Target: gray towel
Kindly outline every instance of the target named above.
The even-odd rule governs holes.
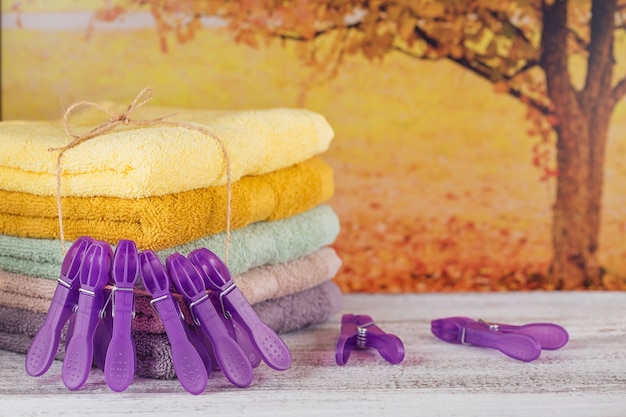
[[[334,315],[340,312],[343,306],[343,297],[337,285],[331,281],[327,281],[313,288],[279,298],[262,302],[252,306],[262,320],[271,328],[278,333],[282,334],[302,329],[308,326],[324,322]],[[133,335],[136,344],[137,362],[137,375],[148,378],[169,379],[175,377],[171,354],[170,344],[165,334],[159,334],[133,331]],[[0,349],[8,350],[21,353],[26,353],[34,336],[45,320],[45,314],[0,306]],[[61,346],[56,358],[62,361],[64,352]],[[62,345],[65,339],[63,335]]]

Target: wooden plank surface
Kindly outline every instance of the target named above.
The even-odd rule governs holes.
[[[24,355],[0,351],[0,416],[117,416],[132,415],[195,416],[347,416],[566,416],[626,416],[626,293],[614,292],[527,293],[371,295],[354,294],[345,296],[344,312],[371,315],[382,329],[402,338],[407,355],[400,365],[389,365],[374,350],[354,351],[345,367],[336,366],[334,357],[341,314],[324,324],[282,336],[293,352],[293,367],[285,372],[276,372],[263,365],[256,369],[252,386],[244,389],[234,388],[218,373],[212,374],[206,391],[197,397],[186,393],[176,381],[137,379],[125,393],[114,393],[106,386],[102,372],[94,369],[85,387],[76,392],[67,391],[60,379],[61,363],[57,361],[43,378],[29,378],[24,371]],[[530,363],[516,361],[495,350],[448,344],[437,339],[430,332],[430,320],[456,315],[515,324],[542,321],[558,322],[570,332],[570,342],[560,350],[543,352],[539,359]]]

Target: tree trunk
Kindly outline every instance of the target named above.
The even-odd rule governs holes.
[[[590,205],[588,209],[590,236],[589,249],[593,254],[597,251],[599,244],[598,240],[600,231],[602,191],[603,187],[605,150],[609,127],[610,119],[614,106],[612,99],[612,84],[614,60],[613,53],[614,39],[613,28],[616,9],[616,0],[602,1],[595,0],[592,6],[592,19],[590,23],[590,48],[588,62],[588,70],[586,84],[582,94],[581,103],[585,106],[589,129],[590,143],[590,169],[589,188],[591,195]]]
[[[567,117],[560,117],[561,124],[557,128],[557,160],[559,172],[557,179],[557,192],[553,216],[553,247],[554,251],[551,270],[551,276],[556,288],[571,289],[589,285],[599,279],[599,270],[595,256],[596,251],[592,249],[592,230],[589,216],[592,199],[592,193],[588,185],[591,176],[589,123],[586,116],[579,106],[572,106],[566,113]]]
[[[568,71],[567,42],[567,0],[556,0],[551,6],[544,4],[541,64],[545,71],[548,91],[559,124],[555,127],[557,137],[557,159],[559,174],[557,180],[557,188],[552,227],[554,252],[551,268],[551,276],[556,288],[565,289],[580,288],[599,283],[601,271],[596,258],[600,225],[604,156],[610,116],[612,111],[611,90],[613,31],[613,18],[616,0],[595,0],[592,7],[591,38],[587,82],[583,91],[577,92],[572,86]]]
[[[602,174],[603,166],[597,164],[604,156],[591,157],[591,153],[603,153],[608,123],[601,122],[599,118],[584,112],[579,107],[570,111],[570,117],[563,119],[563,126],[557,130],[557,160],[559,167],[559,175],[557,179],[557,193],[553,217],[553,243],[554,253],[551,270],[551,277],[557,289],[572,289],[591,286],[599,283],[601,273],[596,257],[600,218],[600,205],[602,194]],[[597,127],[595,133],[590,132]]]
[[[589,251],[595,254],[599,247],[599,240],[601,220],[601,216],[604,176],[604,170],[605,150],[609,127],[609,122],[612,109],[607,109],[606,106],[599,106],[600,108],[595,112],[589,115],[590,121],[589,128],[591,151],[589,187],[590,193],[590,203],[588,209],[588,215],[590,234]]]

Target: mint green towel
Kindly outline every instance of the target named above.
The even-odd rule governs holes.
[[[272,222],[259,222],[231,232],[228,266],[232,275],[236,275],[258,266],[287,262],[302,257],[334,242],[339,232],[339,220],[332,208],[326,205],[320,205],[299,215]],[[23,238],[5,235],[0,235],[0,269],[20,274],[43,278],[58,279],[62,259],[60,240]],[[202,238],[189,243],[156,252],[163,262],[169,254],[176,252],[186,255],[193,250],[202,247],[210,249],[223,259],[225,254],[225,234],[221,233]]]

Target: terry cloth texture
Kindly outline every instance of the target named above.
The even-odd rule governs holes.
[[[330,206],[320,205],[301,214],[273,222],[258,222],[232,232],[228,260],[228,268],[233,276],[258,266],[282,263],[302,257],[334,242],[339,232],[339,220]],[[23,238],[4,235],[0,235],[0,269],[20,274],[57,280],[63,257],[59,240]],[[223,233],[202,238],[185,244],[172,247],[155,252],[164,263],[167,256],[175,252],[185,255],[197,248],[208,248],[223,260],[225,256],[225,237]]]
[[[193,190],[179,193],[135,199],[99,196],[91,197],[62,197],[64,234],[66,239],[73,240],[85,235],[114,244],[121,239],[133,239],[139,249],[159,250],[182,244],[224,231],[226,227],[227,186],[220,186]],[[320,159],[316,157],[304,162],[260,176],[246,176],[232,185],[231,215],[231,229],[238,229],[259,221],[274,221],[300,214],[330,199],[334,191],[332,169]],[[0,233],[13,236],[43,239],[60,238],[56,197],[0,190]]]
[[[315,287],[279,298],[252,305],[261,320],[278,333],[286,333],[304,328],[308,326],[324,322],[334,315],[340,312],[343,307],[343,299],[339,288],[331,281],[327,281]],[[175,377],[171,354],[171,347],[166,335],[134,331],[133,336],[136,344],[137,366],[137,376],[162,379],[170,379]],[[22,353],[26,353],[34,336],[45,320],[45,314],[0,306],[0,349]],[[64,336],[56,358],[62,360],[64,356]]]
[[[95,195],[125,198],[143,198],[223,185],[227,183],[226,159],[217,141],[200,132],[186,128],[157,126],[138,127],[130,125],[84,142],[63,154],[61,196],[91,197]],[[133,113],[134,120],[157,113],[160,117],[173,112],[177,114],[166,120],[194,123],[204,126],[222,141],[227,153],[233,182],[250,175],[261,175],[294,165],[326,151],[334,135],[333,130],[322,115],[303,109],[278,109],[226,112],[161,109],[146,106]],[[71,141],[60,122],[3,121],[0,125],[0,189],[41,195],[54,196],[57,191],[56,169],[58,152],[48,151],[49,148],[63,147]],[[89,125],[90,119],[78,120],[79,125]]]
[[[282,264],[260,266],[249,270],[233,277],[235,283],[250,304],[257,304],[272,299],[276,299],[312,288],[334,278],[341,264],[340,259],[332,248],[325,247],[307,256]],[[51,280],[31,277],[0,270],[0,306],[40,313],[47,313],[57,286],[57,282]],[[162,325],[150,303],[151,297],[140,287],[141,280],[138,280],[138,285],[135,309],[136,315],[133,325],[134,330],[143,332],[160,333],[164,332]],[[181,296],[175,295],[184,311],[185,309]]]

